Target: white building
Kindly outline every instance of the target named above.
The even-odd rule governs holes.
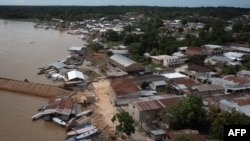
[[[150,56],[152,60],[155,64],[158,64],[169,67],[177,66],[181,65],[185,63],[185,59],[182,57],[175,56],[163,55],[159,55],[157,56]]]

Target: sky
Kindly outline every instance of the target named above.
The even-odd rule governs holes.
[[[28,5],[32,6],[37,5],[63,5],[84,6],[98,6],[115,5],[119,5],[117,6],[124,5],[129,5],[152,6],[177,7],[198,7],[205,6],[203,7],[211,6],[216,7],[218,6],[235,7],[250,8],[250,0],[0,0],[0,5]]]

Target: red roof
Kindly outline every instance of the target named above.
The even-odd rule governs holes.
[[[144,111],[155,110],[162,109],[168,107],[174,106],[180,99],[180,97],[161,97],[163,98],[148,99],[140,101],[136,101],[135,100],[134,105],[137,106],[140,111]]]
[[[138,92],[140,91],[139,87],[135,84],[132,78],[126,77],[122,77],[120,78],[116,78],[111,80],[110,85],[114,91],[117,96],[122,95],[130,94],[133,93]]]
[[[60,110],[67,109],[71,109],[73,105],[73,102],[71,98],[67,98],[69,97],[67,96],[60,95],[60,96],[55,97],[49,100],[48,105],[47,104],[46,109],[62,109]]]
[[[193,71],[205,73],[206,72],[212,72],[212,70],[210,68],[198,65],[194,64],[190,64],[189,66],[188,64],[188,70]]]
[[[250,105],[250,97],[248,96],[249,97],[244,97],[234,98],[235,101],[239,106]]]
[[[234,83],[242,84],[249,83],[250,81],[247,79],[242,77],[238,77],[234,75],[229,75],[223,78],[226,79],[224,80],[230,81]]]
[[[197,130],[185,129],[184,130],[180,130],[172,131],[167,132],[166,137],[167,135],[167,138],[171,140],[178,136],[178,135],[185,134],[191,135],[194,139],[194,141],[204,141],[206,140],[202,135],[201,136]]]
[[[187,47],[187,48],[185,52],[186,55],[194,55],[201,54],[202,48],[198,47],[191,46]]]

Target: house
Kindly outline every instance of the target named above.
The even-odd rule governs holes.
[[[129,114],[132,116],[136,123],[137,122],[150,122],[154,121],[157,117],[158,114],[162,109],[171,107],[175,105],[181,98],[180,96],[170,95],[161,95],[159,96],[155,96],[138,98],[133,100],[134,101],[129,102],[128,109]]]
[[[248,79],[250,79],[250,71],[246,70],[242,70],[238,72],[237,73],[237,77],[244,77]]]
[[[141,91],[140,93],[140,88],[135,84],[132,78],[126,77],[121,77],[119,78],[115,78],[111,80],[110,85],[109,95],[110,99],[113,104],[118,106],[122,105],[126,105],[132,100],[136,98],[140,97]]]
[[[198,83],[191,79],[187,77],[183,78],[175,78],[170,80],[169,83],[171,89],[171,93],[175,93],[176,94],[181,95],[189,93],[192,86],[197,86],[201,84],[199,83]]]
[[[129,53],[128,50],[122,49],[123,50],[119,49],[121,50],[113,49],[109,49],[108,51],[112,52],[114,54],[118,54],[126,56],[128,56]]]
[[[80,55],[83,55],[86,48],[86,46],[72,46],[67,50],[70,52],[71,56],[78,55],[76,56]]]
[[[151,130],[150,133],[150,137],[152,141],[161,141],[162,139],[162,137],[163,139],[166,134],[166,131],[162,129],[157,129],[155,130]]]
[[[213,56],[206,58],[204,62],[206,64],[215,65],[219,63],[233,66],[240,65],[241,65],[241,62],[236,59],[232,59],[228,57],[224,56]]]
[[[176,52],[171,55],[178,57],[181,61],[183,61],[184,64],[187,60],[187,57],[184,53],[180,52]]]
[[[201,55],[202,53],[202,48],[199,47],[189,46],[187,48],[183,50],[185,55],[189,56],[196,55]]]
[[[63,95],[59,95],[59,96],[54,97],[49,100],[48,104],[46,104],[43,108],[43,112],[45,116],[44,115],[44,119],[49,120],[51,120],[49,119],[55,116],[58,117],[63,120],[69,120],[70,115],[75,113],[72,113],[73,104],[73,100],[67,96]]]
[[[230,47],[233,51],[245,54],[250,54],[250,48],[248,47],[234,46],[230,46]]]
[[[222,55],[224,52],[224,46],[216,45],[206,44],[208,45],[204,45],[200,48],[202,48],[202,54],[207,56],[218,55]]]
[[[194,64],[189,64],[186,70],[182,70],[181,72],[185,74],[190,78],[191,78],[196,81],[203,83],[208,83],[208,77],[209,79],[212,75],[213,76],[217,74],[211,70],[211,69],[207,67],[201,66]]]
[[[67,66],[67,65],[62,62],[58,61],[57,62],[53,62],[53,63],[49,65],[51,67],[59,72],[59,70]]]
[[[71,71],[67,73],[67,77],[68,81],[84,81],[85,79],[83,73],[79,71],[75,70]]]
[[[84,77],[83,73],[76,70],[72,70],[74,71],[67,72],[66,77],[64,81],[65,86],[67,86],[76,85],[84,82],[85,81],[85,77]]]
[[[150,58],[151,58],[153,63],[160,65],[163,65],[164,58],[167,58],[169,56],[167,55],[159,55],[157,56],[150,56]]]
[[[195,141],[206,141],[205,137],[204,137],[201,135],[200,134],[198,130],[186,129],[182,129],[184,130],[179,130],[171,131],[167,132],[166,135],[165,141],[174,141],[175,138],[179,135],[184,135],[182,134],[190,135],[193,139]]]
[[[225,93],[233,93],[247,91],[250,89],[250,80],[246,78],[242,77],[238,77],[234,75],[229,75],[222,78],[209,78],[210,83],[216,85],[220,85],[224,87],[225,89]]]
[[[169,80],[177,78],[183,78],[188,77],[186,75],[176,72],[172,73],[167,73],[159,74],[165,77],[165,79],[166,77],[168,81]]]
[[[233,60],[241,61],[243,56],[245,55],[243,53],[233,52],[227,52],[222,55]]]
[[[159,81],[154,81],[149,84],[150,88],[153,90],[158,90],[166,87],[166,83],[167,85],[166,81],[161,80]]]
[[[146,68],[143,65],[138,63],[133,60],[129,59],[129,58],[119,54],[115,54],[111,56],[110,55],[108,62],[109,60],[109,63],[113,65],[126,72],[132,72],[144,70]]]
[[[232,100],[228,100],[224,99],[219,101],[219,107],[222,111],[229,112],[233,110],[235,110],[239,112],[240,113],[244,114],[249,117],[250,117],[250,97],[248,96],[246,97],[242,97],[236,98]]]
[[[147,74],[149,75],[145,75],[134,78],[134,82],[142,89],[147,89],[144,87],[152,88],[150,89],[156,90],[159,85],[160,87],[164,85],[165,87],[166,83],[166,78],[162,76],[158,75]],[[145,82],[148,85],[146,86],[145,87]]]
[[[172,67],[181,65],[185,63],[185,61],[184,57],[171,56],[167,55],[161,55],[157,56],[151,56],[149,57],[153,60],[151,61],[154,62],[156,64],[162,65],[168,67]]]
[[[225,92],[225,88],[219,85],[218,85],[203,84],[196,86],[192,86],[191,88],[193,93],[195,93],[199,95],[203,98],[210,97],[214,95],[215,94],[224,94]]]

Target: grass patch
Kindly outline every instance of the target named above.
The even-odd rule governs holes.
[[[102,76],[100,74],[95,72],[95,71],[90,70],[86,70],[85,72],[84,70],[84,74],[88,76],[90,79],[94,79]]]
[[[122,42],[121,41],[113,42],[109,41],[111,42],[107,42],[107,46],[110,48],[114,46],[118,46],[122,44]]]

